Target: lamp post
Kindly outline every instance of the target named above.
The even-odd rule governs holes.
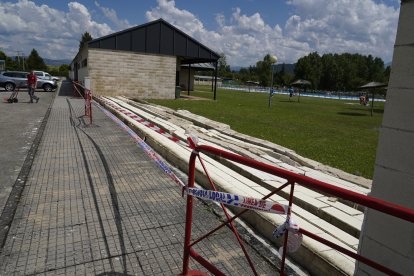
[[[268,106],[270,109],[271,105],[271,101],[273,88],[273,66],[277,61],[277,57],[274,55],[270,57],[271,67],[272,71],[271,69],[271,82],[269,94],[269,99]]]

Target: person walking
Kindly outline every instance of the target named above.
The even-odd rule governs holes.
[[[30,103],[33,103],[33,100],[36,100],[36,104],[39,100],[39,97],[38,97],[34,95],[36,87],[37,87],[37,79],[36,75],[35,75],[33,70],[31,70],[30,74],[27,75],[28,92],[30,97]]]

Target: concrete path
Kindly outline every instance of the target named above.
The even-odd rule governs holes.
[[[18,103],[3,103],[4,99],[9,97],[12,94],[3,90],[0,93],[1,100],[0,107],[0,160],[1,167],[0,174],[0,214],[2,214],[7,201],[14,185],[17,180],[24,164],[27,156],[32,156],[34,153],[35,148],[32,146],[42,122],[55,95],[55,92],[51,92],[36,91],[36,95],[40,97],[40,102],[31,104],[29,102],[30,99],[26,88],[18,93]],[[30,169],[30,157],[29,157],[24,170]]]
[[[83,100],[58,95],[54,100],[33,161],[25,176],[24,188],[17,204],[12,223],[8,226],[4,244],[0,252],[0,275],[176,275],[181,272],[185,216],[185,203],[176,184],[139,148],[129,135],[98,109],[93,109],[93,126],[86,125],[83,115]],[[227,274],[238,275],[252,275],[232,234],[228,229],[223,229],[206,242],[202,242],[195,247],[203,256],[212,261]],[[208,210],[212,208],[196,200],[193,229],[194,236],[198,236],[219,223],[217,216]],[[260,275],[277,275],[276,267],[247,245]],[[64,82],[61,87],[67,92],[70,88],[70,83]],[[192,262],[192,268],[198,267]]]

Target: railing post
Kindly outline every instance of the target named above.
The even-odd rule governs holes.
[[[284,272],[285,266],[285,262],[287,250],[287,243],[288,239],[289,231],[286,231],[285,234],[284,239],[283,252],[282,256],[281,265],[280,275],[285,275]],[[287,217],[288,221],[290,219],[292,206],[293,204],[293,200],[294,188],[295,182],[290,182],[291,186],[289,198],[289,205]]]
[[[91,90],[87,89],[85,89],[85,116],[88,116],[90,119],[90,124],[92,124],[92,107],[91,103],[92,99],[92,94]]]
[[[183,270],[182,275],[187,275],[188,273],[190,253],[191,232],[192,222],[193,196],[187,195],[186,218],[185,234],[184,243]],[[195,174],[195,164],[197,153],[194,149],[190,157],[189,166],[189,172],[188,183],[187,187],[194,188]]]
[[[90,125],[92,125],[92,92],[91,90],[84,87],[77,82],[76,81],[72,81],[73,85],[73,92],[75,95],[75,90],[84,100],[84,116],[88,116],[90,120]],[[81,88],[83,92],[83,96],[82,93],[80,91]],[[78,88],[79,86],[79,90]]]

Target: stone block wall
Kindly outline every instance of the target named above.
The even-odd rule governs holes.
[[[91,89],[95,95],[116,96],[120,95],[144,99],[174,99],[175,95],[176,62],[176,57],[172,56],[153,55],[119,51],[98,49],[89,49],[88,58],[88,66],[89,76],[91,80]]]
[[[192,91],[194,90],[194,76],[195,72],[194,69],[191,69],[189,73],[188,66],[184,68],[181,68],[180,73],[180,85],[185,91],[189,91],[188,90],[189,74],[190,72],[190,88],[189,90]]]
[[[414,0],[402,0],[401,5],[399,22],[395,46],[382,126],[380,132],[371,196],[413,209],[414,209],[414,83]],[[395,218],[369,209],[366,213],[360,240],[358,252],[364,256],[371,259],[404,275],[413,275],[414,267],[414,223]],[[361,263],[357,263],[355,275],[382,275],[377,271]]]

